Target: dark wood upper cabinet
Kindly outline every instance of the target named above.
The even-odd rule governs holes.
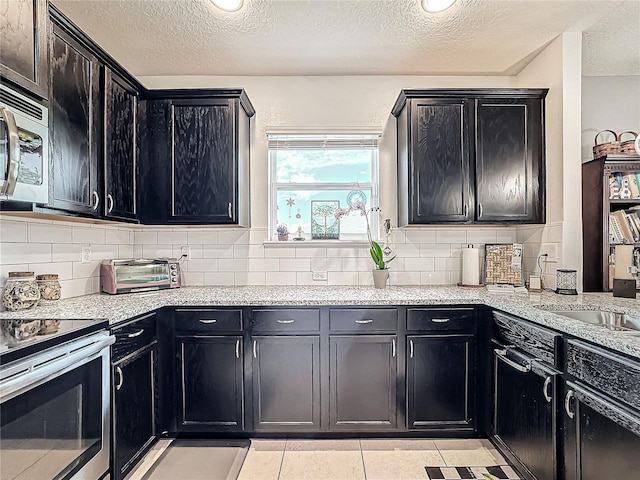
[[[104,83],[104,194],[103,211],[105,216],[111,218],[136,219],[137,137],[138,124],[137,119],[138,92],[121,77],[112,72],[109,68],[105,68]]]
[[[397,118],[398,166],[398,222],[400,226],[415,224],[471,223],[545,223],[545,180],[544,101],[546,89],[495,89],[490,90],[402,90],[392,112]]]
[[[77,213],[99,215],[102,199],[100,194],[101,190],[98,186],[99,152],[101,141],[102,110],[100,96],[100,66],[97,58],[54,21],[50,45],[50,98],[49,121],[51,152],[49,206]]]
[[[44,99],[48,98],[47,49],[47,0],[0,0],[0,75],[11,82]]]
[[[141,214],[143,223],[208,224],[229,224],[249,226],[249,123],[254,111],[243,89],[233,90],[181,91],[154,91],[147,106],[147,151],[141,161]]]

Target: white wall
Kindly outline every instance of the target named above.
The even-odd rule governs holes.
[[[640,76],[605,76],[601,77],[582,77],[582,160],[587,161],[593,159],[592,150],[596,134],[601,131],[607,129],[612,130],[618,134],[625,131],[630,131],[640,132]],[[608,141],[611,137],[602,136],[599,141]],[[630,136],[623,136],[624,141],[632,138]]]

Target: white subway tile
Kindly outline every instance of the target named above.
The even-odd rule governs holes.
[[[143,245],[158,245],[158,231],[138,231],[134,233],[134,246]]]
[[[114,259],[118,258],[119,252],[119,247],[116,245],[91,245],[91,256],[92,260],[97,261],[107,260]]]
[[[195,260],[192,260],[189,262],[188,269],[191,272],[217,272],[219,269],[219,259],[199,259]]]
[[[392,270],[389,277],[389,283],[391,286],[398,285],[420,285],[420,272],[396,272]]]
[[[51,262],[53,263],[30,264],[28,270],[33,271],[35,275],[50,274],[58,274],[60,280],[68,280],[73,279],[73,266],[72,262]]]
[[[420,248],[419,244],[411,243],[407,243],[405,244],[396,244],[393,249],[396,254],[402,257],[414,257],[416,258],[420,256]]]
[[[295,248],[291,247],[266,247],[265,250],[265,257],[272,258],[295,258]]]
[[[307,286],[322,284],[324,283],[321,281],[314,281],[312,277],[312,273],[310,272],[297,272],[296,275],[296,285],[309,285]]]
[[[98,262],[83,263],[79,262],[73,262],[73,277],[74,279],[91,277],[100,275],[100,263]]]
[[[7,220],[6,217],[0,217],[0,242],[5,243],[9,243],[28,242],[28,222]]]
[[[342,272],[355,272],[369,270],[373,267],[373,262],[371,258],[342,258]]]
[[[134,249],[133,245],[119,245],[118,248],[118,259],[126,259],[133,258],[134,256]]]
[[[246,279],[246,285],[266,285],[266,272],[253,272],[249,271],[251,272],[247,272]],[[238,274],[236,274],[236,284],[238,280]]]
[[[134,245],[134,258],[143,258],[143,246],[141,245]]]
[[[249,244],[249,231],[245,229],[233,229],[231,230],[221,230],[218,232],[219,240],[220,244]]]
[[[143,245],[143,257],[151,259],[156,258],[172,257],[173,253],[173,247],[170,245]]]
[[[41,263],[52,262],[51,244],[20,243],[2,243],[0,250],[0,264],[4,265],[8,264]]]
[[[404,270],[407,271],[417,272],[426,271],[433,271],[435,268],[435,262],[434,258],[428,257],[423,257],[419,258],[413,258],[409,261],[405,262],[405,266]]]
[[[90,244],[105,244],[106,235],[105,233],[105,229],[100,227],[96,226],[90,228],[84,227],[78,227],[74,226],[72,229],[72,239],[73,243]]]
[[[266,272],[265,278],[267,285],[296,285],[296,272]]]
[[[434,268],[435,271],[446,271],[461,270],[461,258],[436,258]]]
[[[297,258],[322,258],[327,257],[327,248],[317,247],[299,247],[295,249],[295,254]]]
[[[44,224],[30,223],[28,227],[28,241],[31,243],[72,243],[72,229],[69,225],[51,224]]]
[[[328,279],[327,283],[330,285],[347,285],[354,286],[359,284],[359,273],[356,271],[351,271],[347,272],[328,272]]]
[[[462,275],[461,271],[452,270],[448,272],[449,274],[449,279],[448,283],[451,284],[456,284],[460,283],[462,279],[461,276]]]
[[[496,232],[496,243],[517,243],[517,232],[515,228],[499,228]]]
[[[77,244],[52,244],[52,261],[54,262],[81,261],[82,256],[81,253],[81,246]]]
[[[436,230],[429,230],[417,228],[408,228],[403,230],[406,238],[406,242],[409,243],[419,244],[424,243],[437,243]]]
[[[249,243],[253,245],[262,245],[265,241],[269,240],[269,236],[266,228],[252,228],[249,232]]]
[[[190,259],[199,259],[203,258],[203,249],[201,245],[189,245],[191,255]],[[182,254],[181,249],[182,245],[173,245],[172,254],[172,258],[180,258]]]
[[[341,271],[342,267],[342,259],[339,257],[330,257],[328,258],[312,258],[311,260],[310,267],[312,271]]]
[[[31,271],[28,264],[12,264],[8,265],[2,264],[0,266],[0,286],[4,287],[8,278],[8,272],[25,271]]]
[[[89,277],[85,278],[79,278],[77,279],[60,281],[61,287],[61,298],[68,298],[92,294],[99,292],[99,285],[97,288],[93,279]]]
[[[443,271],[432,272],[421,272],[420,284],[425,285],[444,285],[449,283],[448,278],[447,272]]]
[[[203,258],[229,258],[233,257],[233,245],[208,245],[206,244],[202,246],[203,252]]]
[[[114,229],[107,229],[105,232],[105,244],[126,245],[130,245],[130,233],[129,231]]]
[[[562,224],[558,225],[550,225],[546,227],[547,233],[547,242],[560,243],[563,241],[563,228]]]
[[[469,229],[467,232],[467,238],[466,242],[471,244],[482,243],[497,243],[497,233],[495,229],[482,229],[476,228],[474,229]]]
[[[214,230],[209,229],[205,231],[188,231],[187,233],[188,239],[187,243],[190,245],[196,244],[209,245],[217,245],[219,242],[218,232]]]
[[[247,259],[249,256],[249,246],[250,245],[247,244],[243,245],[234,245],[233,248],[233,257],[236,258],[242,258]]]
[[[327,257],[330,258],[361,257],[369,257],[369,248],[368,244],[363,244],[361,245],[355,245],[351,247],[327,247]]]
[[[235,276],[233,272],[205,272],[204,277],[204,285],[217,286],[231,286],[235,285]]]
[[[186,231],[181,232],[169,231],[158,232],[158,243],[164,244],[183,245],[188,245],[188,235]]]
[[[204,286],[204,272],[188,272],[182,272],[182,276],[183,286]]]
[[[454,230],[437,230],[437,238],[436,242],[441,244],[452,243],[467,243],[467,229],[456,229]]]
[[[280,261],[280,271],[311,272],[311,260],[302,258],[281,258]]]
[[[373,286],[373,276],[371,272],[358,272],[358,284],[364,286]]]
[[[244,272],[248,271],[248,259],[236,259],[232,258],[230,259],[224,258],[219,260],[219,272]]]
[[[451,256],[451,248],[450,244],[420,244],[420,257],[447,257]]]
[[[276,258],[253,258],[248,260],[248,267],[249,271],[261,272],[276,272],[280,270],[279,264],[280,260]]]

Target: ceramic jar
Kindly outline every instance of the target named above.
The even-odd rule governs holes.
[[[40,330],[41,328],[41,320],[21,320],[15,319],[13,320],[1,320],[1,329],[8,338],[8,343],[10,346],[17,345],[26,340],[33,339]]]
[[[40,298],[40,292],[33,272],[9,272],[9,277],[3,292],[2,299],[2,304],[5,309],[11,311],[16,311],[23,310],[35,307],[38,303]]]
[[[54,333],[58,331],[60,323],[60,319],[48,319],[46,320],[41,320],[39,328],[38,335],[44,335]]]
[[[40,302],[43,303],[51,302],[59,300],[61,296],[61,286],[58,280],[58,274],[43,274],[37,276],[36,279],[40,293]]]

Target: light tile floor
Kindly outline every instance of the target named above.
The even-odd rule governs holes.
[[[285,440],[253,439],[237,480],[427,480],[425,466],[439,466],[443,467],[508,465],[504,459],[487,439],[438,439],[434,440],[416,439],[378,439],[312,440],[289,439]],[[171,441],[164,440],[155,446],[128,480],[141,480]],[[179,480],[191,480],[185,477]]]

